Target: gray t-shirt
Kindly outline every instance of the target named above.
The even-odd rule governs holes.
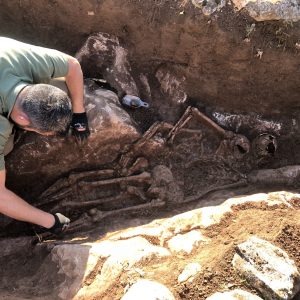
[[[48,83],[52,78],[63,77],[67,75],[68,71],[68,59],[65,54],[56,50],[35,46],[17,41],[9,38],[0,37],[0,170],[5,169],[4,158],[4,148],[7,141],[12,132],[13,124],[9,121],[9,117],[19,92],[28,84],[43,83]]]

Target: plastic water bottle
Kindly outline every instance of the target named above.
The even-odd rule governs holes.
[[[123,105],[132,108],[139,108],[141,107],[148,108],[149,106],[150,105],[146,102],[142,101],[139,97],[132,95],[126,95],[122,98],[121,102]]]

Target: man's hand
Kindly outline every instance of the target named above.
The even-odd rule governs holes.
[[[54,234],[57,235],[58,235],[65,231],[68,227],[70,223],[70,219],[59,213],[57,213],[53,215],[55,219],[55,221],[54,225],[50,228],[47,230]]]
[[[87,117],[85,112],[84,99],[83,75],[81,67],[77,59],[71,56],[67,56],[69,68],[68,69],[68,73],[65,77],[66,82],[69,92],[70,97],[72,102],[73,118],[71,124],[73,130],[73,134],[79,142],[85,140],[90,134]]]
[[[71,124],[72,130],[73,135],[75,136],[77,140],[82,141],[86,139],[87,139],[90,134],[86,112],[82,112],[84,113],[73,113],[73,116]]]

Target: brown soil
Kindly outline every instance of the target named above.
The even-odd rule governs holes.
[[[299,83],[299,70],[298,66],[299,52],[295,47],[299,34],[299,24],[284,22],[265,22],[257,23],[242,12],[237,12],[229,5],[223,8],[220,13],[206,17],[188,1],[152,1],[126,0],[83,1],[76,3],[56,1],[45,1],[32,4],[31,1],[21,1],[13,0],[3,4],[0,14],[1,25],[0,34],[60,49],[74,54],[82,45],[88,35],[100,31],[116,35],[129,50],[131,65],[135,74],[143,73],[150,75],[161,65],[173,67],[175,72],[186,77],[186,85],[190,100],[195,101],[198,105],[219,106],[226,110],[252,111],[269,114],[292,112],[299,109],[298,101]],[[87,76],[94,76],[97,70],[85,70]],[[256,57],[257,49],[261,49],[263,53],[261,60]],[[155,78],[152,76],[150,84],[155,84]],[[255,30],[249,30],[255,22]],[[250,42],[244,41],[247,36]]]

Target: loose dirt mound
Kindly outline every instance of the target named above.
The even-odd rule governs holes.
[[[174,260],[169,260],[161,261],[148,267],[141,266],[146,275],[147,279],[152,279],[162,283],[171,288],[178,299],[201,300],[218,291],[240,288],[257,294],[257,292],[249,287],[246,282],[237,275],[231,264],[232,259],[235,252],[235,246],[243,242],[253,234],[269,241],[286,251],[291,259],[295,261],[299,270],[300,268],[299,250],[300,242],[300,209],[294,210],[277,207],[269,208],[262,204],[257,205],[246,205],[249,207],[237,207],[233,213],[229,213],[223,221],[218,225],[214,225],[203,231],[204,235],[211,238],[210,243],[205,244],[191,254],[186,256],[179,256]],[[177,280],[178,276],[187,264],[192,262],[197,262],[201,264],[203,270],[192,283],[188,283],[178,284]],[[104,300],[116,299],[120,299],[128,282],[132,282],[140,276],[137,272],[136,276],[131,276],[123,275],[119,281],[119,285],[110,290]]]

